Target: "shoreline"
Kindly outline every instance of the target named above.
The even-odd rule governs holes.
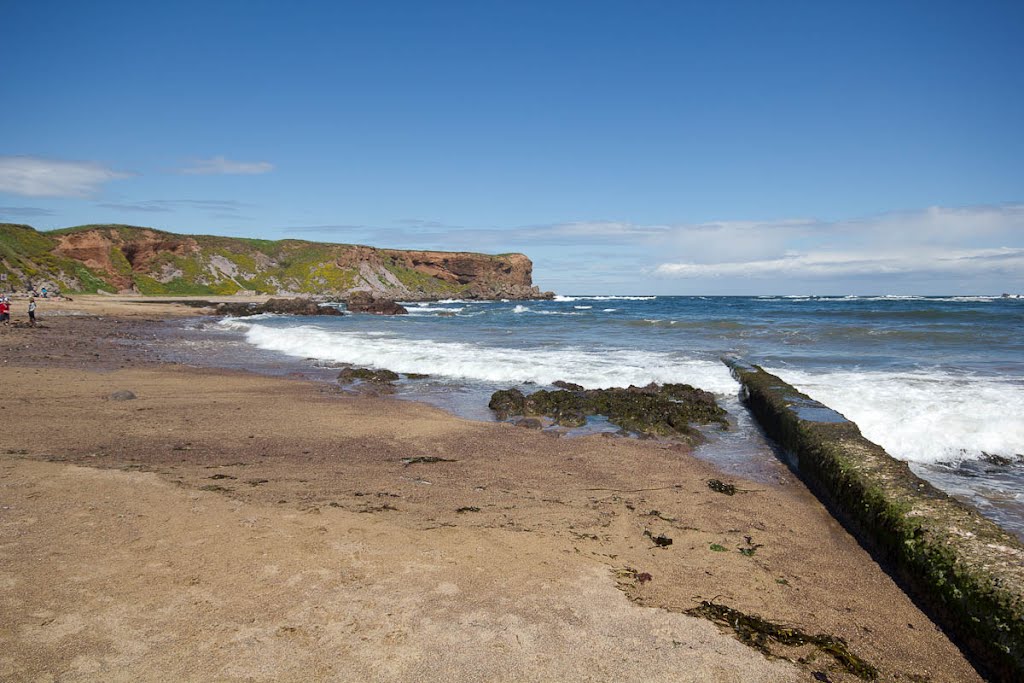
[[[347,394],[314,384],[235,371],[186,368],[149,361],[142,345],[112,344],[108,333],[144,337],[154,317],[195,314],[194,309],[154,303],[132,312],[76,300],[54,316],[40,330],[16,329],[0,336],[5,362],[0,462],[7,485],[0,489],[0,611],[11,616],[0,629],[0,674],[20,681],[50,674],[65,680],[251,679],[422,680],[680,680],[805,680],[815,670],[835,681],[860,680],[814,648],[774,648],[778,656],[810,659],[806,665],[768,659],[710,622],[682,614],[707,599],[781,623],[845,638],[851,651],[879,670],[881,680],[981,680],[960,653],[795,478],[787,474],[776,486],[725,475],[676,446],[597,436],[563,439],[499,423],[471,422],[419,403]],[[707,488],[714,477],[734,482],[741,492],[729,497]],[[108,400],[118,390],[133,391],[136,400]],[[672,538],[672,545],[658,546],[653,537]]]

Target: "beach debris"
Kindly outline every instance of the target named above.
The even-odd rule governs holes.
[[[393,300],[377,296],[373,292],[363,291],[350,292],[347,301],[347,307],[349,312],[368,313],[379,315],[400,315],[408,313],[407,309]]]
[[[347,367],[341,370],[336,379],[341,383],[350,383],[357,380],[378,384],[389,384],[399,379],[399,375],[392,371],[385,369],[376,369]]]
[[[414,464],[426,464],[444,462],[455,462],[458,460],[445,458],[434,456],[418,456],[416,457],[402,458],[401,462],[407,467]]]
[[[648,572],[641,572],[634,568],[628,567],[619,568],[615,570],[616,580],[620,587],[631,584],[637,584],[641,585],[653,580],[652,575]]]
[[[815,671],[811,673],[813,678],[817,681],[825,683],[831,683],[831,679],[827,675],[826,673],[819,671]]]
[[[713,543],[709,545],[711,551],[720,552],[727,552],[727,548],[720,544],[716,543]]]
[[[137,398],[137,397],[132,391],[128,390],[121,390],[111,393],[108,397],[108,399],[114,401],[124,401],[133,400]]]
[[[229,474],[217,473],[219,474],[214,474],[207,478],[214,480],[222,480],[226,479],[233,480],[238,478]]]
[[[712,479],[707,482],[708,489],[729,496],[735,495],[737,489],[735,485],[725,483],[717,479]]]
[[[249,479],[244,482],[254,487],[270,482],[266,479]]]
[[[669,517],[662,514],[657,510],[652,510],[647,513],[649,516],[657,518],[670,523],[678,522],[676,518]]]
[[[360,513],[373,513],[389,511],[396,511],[399,509],[387,503],[377,505],[367,505],[357,511]]]
[[[643,387],[636,387],[587,390],[577,389],[539,390],[526,396],[517,388],[497,391],[492,395],[489,406],[502,421],[515,417],[549,417],[558,425],[571,428],[584,426],[591,415],[602,415],[625,432],[642,436],[663,436],[682,437],[694,444],[703,438],[690,424],[718,424],[723,430],[728,428],[725,411],[717,404],[713,394],[684,384],[670,384],[658,385],[653,383]]]
[[[457,509],[456,512],[458,513],[474,512],[479,512],[482,510],[478,507],[474,506],[465,506]]]
[[[653,535],[649,529],[645,529],[644,535],[651,539],[654,544],[659,547],[666,547],[672,545],[673,539],[663,534]]]
[[[738,551],[743,555],[748,557],[753,556],[758,548],[763,547],[763,544],[754,544],[751,536],[744,536],[746,546],[738,548]]]
[[[204,491],[219,492],[230,492],[233,490],[223,486],[215,484],[209,484],[198,487],[199,489]]]
[[[848,672],[863,680],[873,681],[879,677],[877,669],[850,651],[847,642],[840,637],[823,634],[812,635],[794,627],[789,627],[769,621],[711,601],[702,601],[699,606],[686,610],[686,615],[705,618],[719,625],[731,628],[742,643],[758,650],[768,656],[780,656],[772,651],[772,645],[795,647],[809,645],[829,655]]]

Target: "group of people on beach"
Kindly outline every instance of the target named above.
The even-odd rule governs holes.
[[[10,310],[11,306],[9,297],[6,295],[0,295],[0,323],[6,327],[10,327]],[[29,326],[36,327],[36,311],[37,305],[34,296],[30,295],[28,305]]]

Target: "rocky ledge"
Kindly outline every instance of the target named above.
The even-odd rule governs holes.
[[[517,389],[500,390],[492,395],[489,406],[502,421],[517,416],[550,418],[557,426],[578,427],[585,425],[589,415],[602,415],[625,432],[646,436],[658,436],[680,438],[692,444],[699,443],[703,437],[691,424],[717,424],[725,430],[728,426],[725,411],[719,406],[711,393],[683,384],[648,385],[644,387],[612,388],[587,391],[578,385],[556,382],[562,388],[554,391],[542,390],[526,395]]]
[[[358,291],[350,294],[347,300],[347,307],[349,312],[358,313],[367,313],[379,315],[400,315],[408,313],[407,309],[393,300],[378,296],[369,291]]]
[[[261,304],[252,302],[231,302],[218,304],[215,310],[218,315],[237,317],[243,317],[269,313],[276,314],[313,316],[319,315],[338,316],[345,314],[337,308],[330,305],[322,305],[311,299],[305,298],[272,298]]]

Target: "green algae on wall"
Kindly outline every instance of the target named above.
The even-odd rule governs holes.
[[[906,463],[894,459],[880,447],[864,438],[855,424],[761,368],[733,357],[724,359],[741,385],[746,402],[764,430],[792,455],[798,473],[862,541],[891,563],[898,575],[937,620],[969,650],[973,658],[1000,680],[1024,681],[1024,544],[973,509],[955,500],[912,473]]]

